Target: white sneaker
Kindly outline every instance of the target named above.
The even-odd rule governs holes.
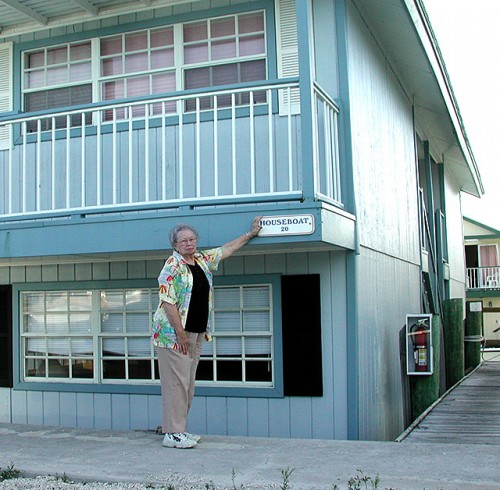
[[[192,448],[196,446],[197,442],[193,440],[188,438],[185,433],[166,433],[164,437],[162,445],[165,447],[178,448]]]
[[[184,432],[185,436],[189,439],[196,442],[197,443],[201,440],[201,436],[196,434],[192,434],[188,432]]]

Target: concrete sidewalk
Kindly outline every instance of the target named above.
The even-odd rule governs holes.
[[[428,490],[500,489],[500,447],[493,445],[470,445],[286,439],[205,436],[196,448],[185,450],[162,448],[162,436],[149,432],[124,432],[100,430],[70,429],[8,424],[0,424],[0,467],[5,468],[12,463],[24,476],[43,475],[63,475],[75,481],[136,482],[153,485],[181,485],[185,488],[204,488],[211,483],[217,488],[239,488],[243,485],[245,489],[281,488],[283,484],[282,470],[292,470],[288,485],[288,489],[331,489],[335,483],[342,489],[347,488],[347,481],[361,472],[370,478],[380,477],[379,489]]]

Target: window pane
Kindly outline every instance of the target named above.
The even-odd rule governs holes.
[[[146,71],[148,68],[148,53],[136,53],[138,54],[127,55],[125,58],[125,73],[130,73],[142,71]]]
[[[148,45],[147,36],[147,31],[129,34],[125,36],[125,49],[127,52],[147,49]]]
[[[92,293],[88,291],[77,292],[73,291],[69,293],[69,303],[71,311],[82,311],[82,310],[86,311],[91,310],[92,304]]]
[[[259,35],[257,36],[252,36],[241,38],[239,42],[239,52],[240,56],[246,56],[260,54],[264,54],[265,50],[264,35]]]
[[[256,61],[245,62],[240,64],[241,77],[240,82],[266,80],[266,66],[264,60],[258,60]]]
[[[175,91],[176,86],[175,85],[175,73],[168,73],[166,74],[154,75],[152,78],[152,94],[172,92]],[[175,102],[174,104],[174,110],[175,108]]]
[[[69,378],[69,361],[66,359],[50,359],[48,362],[49,371],[48,369],[48,377]]]
[[[68,318],[66,313],[58,314],[57,312],[52,314],[46,314],[46,322],[47,332],[52,334],[55,333],[68,333]]]
[[[111,314],[102,314],[101,329],[102,332],[123,332],[123,313],[113,313]]]
[[[43,71],[32,71],[34,72],[30,72],[26,73],[25,78],[25,82],[26,88],[34,88],[43,87],[45,84],[45,72]]]
[[[211,60],[217,60],[233,58],[236,56],[236,43],[235,39],[230,39],[228,40],[216,41],[212,43],[211,48]]]
[[[230,65],[213,66],[213,86],[232,84],[238,82],[238,68],[236,64],[228,64]]]
[[[246,356],[250,356],[270,357],[271,351],[271,341],[270,337],[247,337],[245,340],[245,352]]]
[[[121,81],[107,82],[103,84],[103,100],[110,100],[123,98],[125,97],[124,84],[123,80],[119,80]]]
[[[100,42],[100,46],[101,56],[117,54],[122,52],[122,36],[117,36],[115,37],[103,38]]]
[[[86,63],[81,63],[75,64],[70,66],[70,80],[71,82],[87,80],[91,78],[91,66],[90,62]]]
[[[197,22],[185,24],[183,30],[184,42],[190,42],[195,41],[204,40],[208,38],[207,24],[206,20],[201,22]]]
[[[128,355],[132,357],[149,357],[151,354],[151,342],[149,338],[128,338]]]
[[[135,314],[126,314],[126,332],[132,332],[139,333],[148,332],[149,328],[150,318],[149,313],[139,313]]]
[[[211,36],[213,38],[231,36],[235,34],[235,21],[234,17],[225,17],[227,18],[215,19],[210,22]]]
[[[69,78],[68,69],[67,67],[59,67],[55,68],[49,68],[47,71],[47,85],[54,85],[63,83],[67,82]]]
[[[37,68],[45,66],[45,53],[42,49],[42,51],[39,51],[27,54],[25,57],[26,63],[26,68]]]
[[[242,381],[242,365],[241,361],[236,361],[217,361],[217,380],[222,381]]]
[[[208,381],[212,381],[213,379],[214,374],[213,365],[213,361],[208,361],[200,360],[196,374],[196,378],[197,380]]]
[[[184,62],[188,64],[191,63],[203,62],[208,60],[208,46],[207,42],[202,44],[198,44],[184,47]]]
[[[51,65],[55,64],[66,63],[68,59],[67,47],[66,46],[47,50],[47,65]]]
[[[167,28],[165,29],[160,29],[151,31],[150,40],[151,48],[173,45],[173,28]]]
[[[23,293],[22,297],[23,299],[23,312],[40,312],[44,311],[45,306],[44,299],[44,292],[35,292],[33,293]]]
[[[239,34],[249,33],[256,32],[264,31],[264,21],[263,12],[258,12],[260,13],[255,13],[240,15],[238,19],[238,26]]]
[[[101,294],[101,310],[122,310],[124,305],[124,291],[102,291]]]
[[[127,81],[127,97],[131,97],[143,95],[147,95],[150,93],[149,84],[149,77],[138,77],[132,78]]]
[[[125,360],[103,360],[103,379],[125,379]]]
[[[70,61],[77,61],[89,59],[91,58],[91,46],[90,42],[76,45],[70,45]]]
[[[185,88],[190,89],[206,87],[210,86],[210,73],[208,68],[197,68],[195,69],[186,70],[185,75]]]
[[[64,107],[69,106],[71,102],[70,97],[70,88],[65,88],[61,89],[51,90],[47,91],[47,108]]]
[[[218,309],[227,308],[240,308],[240,288],[216,288],[214,291],[214,308]]]
[[[242,348],[241,343],[242,341],[240,337],[234,338],[219,337],[215,340],[216,344],[216,356],[230,356],[234,357],[236,356],[240,357],[242,354]]]
[[[174,65],[174,51],[172,47],[167,49],[163,49],[151,52],[151,69],[155,69],[173,67]]]
[[[66,292],[46,292],[46,311],[59,311],[59,312],[68,310],[68,296]]]
[[[93,343],[92,338],[71,338],[71,352],[72,356],[79,356],[93,354]]]
[[[261,331],[269,332],[270,330],[269,319],[270,321],[269,312],[260,312],[243,312],[243,331],[247,332],[250,331],[254,331],[263,332]]]
[[[263,286],[261,287],[247,287],[243,288],[243,307],[247,308],[250,307],[270,307],[270,297],[269,295],[270,291],[268,286]]]
[[[101,65],[102,76],[107,76],[118,75],[123,73],[122,58],[120,57],[112,57],[114,58],[109,58],[102,60]]]
[[[72,365],[72,378],[82,379],[93,378],[93,360],[77,360],[73,359],[71,363]]]
[[[140,379],[147,380],[151,379],[151,361],[147,360],[128,360],[129,375],[129,379]]]
[[[79,313],[75,314],[75,313],[70,314],[69,327],[69,331],[72,333],[88,333],[92,331],[91,320],[91,312],[87,313]]]
[[[251,382],[272,382],[272,364],[268,361],[245,361],[245,375],[246,381]]]
[[[129,290],[125,292],[125,298],[126,306],[125,304],[127,310],[149,310],[149,296],[148,291],[142,290]]]
[[[123,356],[125,353],[125,340],[122,338],[104,338],[102,341],[102,348],[104,356]]]
[[[49,355],[59,355],[69,356],[69,338],[47,338],[47,348]]]
[[[216,311],[214,314],[214,330],[217,332],[240,332],[240,312],[220,312]]]

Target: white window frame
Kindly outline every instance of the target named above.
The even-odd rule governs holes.
[[[266,69],[265,77],[268,78],[269,70],[269,64],[267,46],[266,11],[261,9],[201,19],[197,21],[212,21],[228,17],[234,17],[236,25],[239,16],[243,16],[255,13],[261,13],[264,21],[264,49],[263,53],[207,62],[184,64],[184,57],[183,26],[195,21],[170,24],[143,29],[134,30],[105,36],[85,39],[67,43],[61,43],[22,51],[21,80],[22,107],[25,111],[25,94],[46,91],[92,83],[92,103],[103,102],[102,91],[104,82],[114,80],[170,72],[175,71],[176,91],[184,90],[185,70],[227,64],[241,63],[249,61],[264,60]],[[128,35],[141,32],[148,32],[148,39],[152,31],[173,26],[174,44],[174,67],[166,69],[162,68],[154,70],[137,71],[125,77],[116,75],[106,76],[101,75],[101,69],[100,40],[112,37]],[[81,44],[87,41],[91,42],[91,80],[84,82],[80,81],[71,83],[57,84],[38,88],[30,89],[25,86],[25,60],[28,55],[41,50],[45,51],[62,46],[69,46]],[[212,88],[207,85],[207,89]]]
[[[150,322],[158,302],[158,288],[129,285],[122,287],[95,287],[91,284],[78,286],[70,285],[43,286],[26,284],[19,288],[20,376],[20,381],[37,384],[71,384],[100,386],[113,385],[159,385],[156,350],[151,343],[150,334]],[[268,304],[243,307],[238,312],[242,318],[246,313],[264,312],[269,318],[269,331],[255,330],[220,332],[215,321],[213,325],[213,342],[204,345],[215,354],[218,339],[231,337],[240,339],[253,338],[259,337],[269,339],[270,347],[269,356],[264,358],[241,353],[241,357],[235,356],[230,357],[242,363],[243,371],[246,362],[269,363],[272,377],[271,381],[225,381],[210,380],[197,381],[197,386],[220,388],[276,388],[276,368],[273,296],[275,293],[272,281],[242,281],[231,285],[223,284],[215,286],[216,291],[231,288],[268,288]],[[102,327],[102,317],[108,310],[101,308],[101,293],[116,291],[128,292],[143,291],[149,295],[148,305],[147,309],[112,310],[143,314],[145,318],[144,331],[129,331],[105,332]],[[81,293],[85,291],[92,297],[90,310],[72,309],[68,306],[60,311],[51,310],[52,314],[67,315],[67,331],[61,332],[61,322],[57,322],[58,331],[27,331],[25,326],[28,316],[36,313],[43,316],[46,325],[47,308],[46,297],[52,293],[65,294],[69,298],[72,293]],[[92,353],[85,355],[72,355],[59,352],[50,354],[47,347],[44,353],[27,355],[27,344],[31,339],[46,343],[50,339],[67,339],[86,339],[92,343]],[[127,352],[104,355],[102,347],[104,339],[123,339],[125,346],[129,339],[147,339],[150,350],[150,356],[128,356]],[[70,365],[72,359],[92,361],[93,373],[91,377],[71,377],[71,368],[68,367],[68,376],[49,376],[49,361],[66,359]],[[92,331],[85,334],[80,331],[71,332],[69,315],[83,312],[88,315]],[[128,366],[129,361],[150,361],[151,379],[130,377]],[[104,362],[113,360],[125,362],[125,376],[121,378],[104,378]],[[24,310],[24,298],[31,294],[43,296],[43,310]],[[27,372],[27,359],[42,361],[45,367],[38,376],[30,376]],[[211,361],[215,364],[220,360],[228,361],[224,358],[215,356]],[[217,307],[212,314],[212,322],[217,317]]]

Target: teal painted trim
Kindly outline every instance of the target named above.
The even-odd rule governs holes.
[[[339,114],[339,130],[341,171],[344,176],[342,189],[346,209],[356,216],[357,210],[355,194],[352,149],[352,140],[350,110],[350,95],[348,71],[348,47],[347,6],[345,0],[336,0],[335,5],[335,13],[337,37],[337,52],[338,60],[340,105],[342,109]],[[357,280],[360,244],[359,239],[359,221],[355,220],[355,251],[346,254],[347,315],[347,411],[348,415],[347,426],[347,435],[349,439],[355,440],[359,439],[359,401],[358,336],[358,303]]]
[[[25,283],[13,285],[13,324],[14,332],[19,332],[14,337],[14,390],[25,391],[71,392],[94,393],[152,394],[161,395],[161,388],[159,384],[131,384],[121,383],[117,384],[107,383],[96,384],[91,382],[87,383],[63,383],[29,382],[21,381],[20,327],[19,292],[26,291],[76,290],[99,289],[156,287],[158,282],[152,279],[142,280],[77,281],[37,283]],[[214,276],[214,286],[233,285],[243,285],[265,283],[272,283],[272,289],[274,369],[274,387],[270,388],[260,387],[251,388],[239,387],[196,387],[196,396],[257,397],[275,398],[283,396],[283,362],[282,339],[281,296],[281,274],[264,274],[260,275],[230,276]]]
[[[301,148],[302,170],[302,178],[304,197],[307,201],[315,199],[314,184],[314,171],[313,166],[314,156],[313,143],[314,139],[312,119],[314,113],[312,87],[313,75],[312,42],[311,37],[313,21],[312,18],[312,8],[310,0],[296,0],[297,32],[299,72],[300,107],[301,121]]]
[[[468,299],[472,298],[474,299],[478,298],[482,299],[494,297],[500,297],[500,289],[489,289],[487,290],[484,289],[480,290],[468,290],[466,293],[466,298]]]
[[[13,48],[13,107],[14,111],[22,111],[21,88],[21,55],[23,51],[64,43],[79,41],[92,38],[106,36],[144,29],[153,28],[173,24],[199,20],[206,18],[263,10],[265,11],[268,73],[268,78],[276,78],[277,74],[276,33],[275,27],[274,4],[273,0],[262,0],[245,4],[238,4],[163,17],[90,30],[21,43],[14,43]]]

